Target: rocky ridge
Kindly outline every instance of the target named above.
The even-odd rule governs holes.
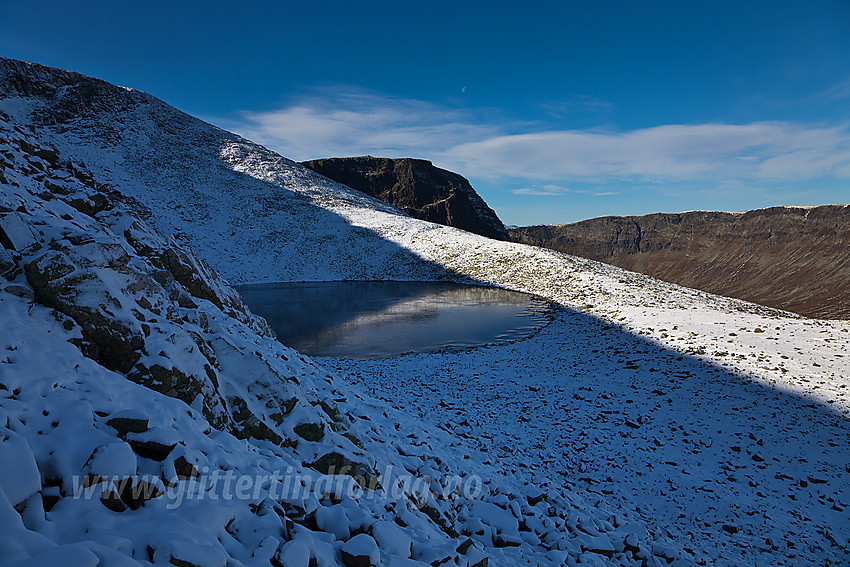
[[[306,161],[301,164],[337,182],[382,200],[402,210],[415,218],[458,228],[495,239],[508,240],[507,230],[496,214],[473,189],[468,180],[458,174],[435,167],[430,161],[409,158],[395,159],[366,156],[362,157],[331,158]]]
[[[703,211],[630,217],[602,217],[570,224],[521,227],[510,230],[511,238],[516,241],[604,262],[681,285],[798,313],[813,318],[850,319],[850,291],[846,284],[850,275],[850,205],[826,205],[815,207],[775,207],[738,213]]]

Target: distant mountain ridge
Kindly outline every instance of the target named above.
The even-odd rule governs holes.
[[[474,190],[468,180],[456,173],[435,167],[430,161],[408,158],[395,159],[365,156],[361,157],[331,158],[306,161],[301,164],[337,182],[382,200],[399,208],[415,218],[458,228],[499,240],[508,240],[507,230],[496,214]]]
[[[685,286],[795,312],[809,317],[847,319],[850,315],[850,205],[825,205],[814,207],[774,207],[738,213],[706,211],[619,217],[602,217],[569,224],[521,227],[509,230],[512,240],[604,262]]]

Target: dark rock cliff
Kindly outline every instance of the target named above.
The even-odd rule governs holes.
[[[850,318],[850,220],[850,206],[828,205],[811,208],[776,207],[739,213],[710,212],[706,211],[626,217],[602,217],[571,224],[523,227],[510,230],[512,240],[605,262],[685,286],[787,310],[818,318]]]
[[[455,227],[495,239],[508,240],[507,231],[495,213],[474,190],[467,179],[455,173],[435,167],[430,161],[407,158],[400,159],[380,158],[367,156],[363,157],[321,159],[303,162],[303,165],[331,179],[389,203],[418,219]]]

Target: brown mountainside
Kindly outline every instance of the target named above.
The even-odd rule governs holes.
[[[571,224],[522,227],[509,230],[512,240],[605,262],[681,285],[791,311],[810,317],[850,319],[850,205],[826,205],[812,208],[776,207],[739,213],[710,212],[706,211],[623,217],[602,217]]]

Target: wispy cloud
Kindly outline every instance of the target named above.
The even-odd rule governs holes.
[[[513,190],[512,189],[512,193],[519,195],[547,196],[559,195],[560,193],[554,191],[550,191],[542,189],[538,189],[531,187],[522,188]]]
[[[850,75],[847,78],[832,85],[830,87],[812,95],[802,100],[808,100],[808,101],[820,99],[835,101],[842,100],[850,98]]]
[[[552,196],[561,194],[571,192],[571,189],[559,185],[549,184],[540,186],[534,185],[529,187],[525,187],[513,190],[512,193],[520,195]]]
[[[287,157],[298,160],[333,156],[372,155],[387,157],[431,157],[438,156],[452,146],[471,140],[481,140],[503,133],[498,127],[474,118],[467,112],[441,107],[424,101],[383,96],[349,87],[336,87],[303,96],[280,109],[264,112],[243,112],[239,120],[217,122],[254,141],[267,145]]]
[[[711,124],[689,125],[667,125],[625,132],[557,131],[498,136],[453,147],[451,158],[458,167],[472,175],[492,179],[504,177],[558,180],[625,178],[661,181],[747,179],[800,180],[832,175],[843,175],[850,162],[850,132],[846,126],[828,128],[780,122],[759,122],[745,125]]]
[[[850,124],[826,126],[777,121],[756,122],[747,124],[675,124],[625,131],[567,130],[545,131],[540,125],[513,123],[465,110],[445,107],[419,100],[389,97],[346,87],[308,94],[275,111],[243,113],[240,120],[219,123],[251,139],[264,144],[293,159],[370,154],[391,157],[422,157],[467,176],[496,182],[509,180],[525,184],[514,192],[521,195],[547,195],[567,192],[565,187],[553,184],[627,182],[635,184],[704,181],[721,184],[739,181],[798,181],[823,177],[850,178]]]

